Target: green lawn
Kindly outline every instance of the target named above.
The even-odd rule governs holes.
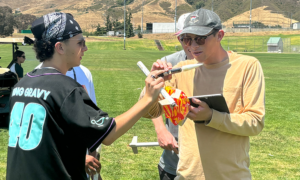
[[[226,33],[221,43],[224,49],[228,50],[232,50],[236,52],[267,52],[268,48],[267,43],[270,37],[281,37],[283,41],[283,52],[291,52],[291,46],[300,46],[300,34],[286,35],[278,34],[262,36],[227,36]],[[124,45],[124,41],[122,38],[94,37],[92,38],[100,39],[105,42],[96,43],[92,43],[92,46],[102,50],[117,49],[123,49]],[[147,39],[139,40],[127,38],[126,41],[126,50],[157,50],[154,40]],[[181,49],[181,46],[176,37],[177,36],[166,36],[166,38],[160,40],[161,43],[165,51],[175,51],[175,49]]]
[[[289,54],[251,53],[250,55],[257,57],[260,61],[264,70],[266,85],[266,108],[265,127],[261,134],[251,138],[251,147],[250,151],[251,163],[251,168],[253,179],[260,180],[287,179],[300,179],[300,113],[300,59],[298,54]],[[135,50],[119,50],[123,48],[122,43],[88,43],[89,50],[85,54],[81,63],[92,71],[98,105],[103,110],[109,113],[110,116],[116,116],[128,110],[137,100],[143,86],[145,77],[136,64],[140,60],[149,68],[153,62],[157,59],[173,52],[169,51],[146,50],[144,42],[132,42],[136,44]],[[156,141],[156,134],[151,120],[145,119],[141,119],[131,130],[110,146],[103,146],[101,157],[102,169],[101,174],[105,180],[124,179],[158,179],[157,163],[163,150],[158,147],[139,148],[139,154],[135,155],[128,145],[131,141],[133,136],[137,135],[139,142],[147,142]],[[0,129],[0,179],[5,179],[6,165],[7,144],[8,134],[7,130]],[[21,50],[25,50],[27,59],[23,66],[26,73],[34,68],[38,63],[35,59],[31,47],[20,47]],[[2,58],[0,61],[0,66],[7,66],[11,58],[11,45],[0,45],[0,55]]]
[[[267,52],[268,46],[267,48],[267,43],[270,37],[279,37],[283,38],[284,47],[283,48],[283,52],[291,52],[291,46],[300,46],[300,34],[286,35],[279,34],[263,36],[227,36],[226,33],[221,43],[224,49],[228,50],[232,50],[238,52]],[[99,37],[93,36],[92,38],[100,39],[106,43],[101,42],[97,42],[89,43],[89,47],[92,49],[106,50],[110,50],[117,49],[122,50],[124,46],[124,42],[123,38],[103,37]],[[157,50],[154,40],[148,39],[139,40],[135,39],[126,38],[125,45],[127,50]],[[174,51],[180,49],[182,49],[180,44],[175,36],[166,36],[166,38],[160,40],[161,43],[165,51]]]

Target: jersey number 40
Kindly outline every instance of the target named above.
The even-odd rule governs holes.
[[[9,141],[8,146],[11,147],[16,147],[19,140],[19,147],[23,149],[24,150],[31,150],[37,147],[41,141],[43,132],[43,128],[46,116],[46,112],[45,108],[41,105],[40,104],[32,103],[27,104],[25,108],[24,107],[24,103],[20,102],[16,102],[11,112],[11,114],[9,126]]]

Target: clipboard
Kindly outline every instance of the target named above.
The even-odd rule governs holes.
[[[206,95],[198,96],[188,97],[188,98],[190,101],[190,105],[196,107],[198,107],[198,105],[192,102],[192,98],[194,98],[199,99],[199,100],[207,103],[209,107],[216,110],[220,112],[223,112],[230,113],[226,102],[225,99],[222,94],[209,94],[211,95]]]

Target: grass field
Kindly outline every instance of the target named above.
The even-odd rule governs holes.
[[[298,46],[298,54],[300,50],[300,35],[294,34],[290,35],[278,34],[259,36],[227,36],[226,33],[221,43],[224,49],[228,50],[232,50],[236,52],[267,52],[268,48],[267,43],[270,37],[281,37],[283,40],[283,52],[292,52],[291,46]],[[168,34],[153,34],[149,36],[145,36],[146,39],[141,40],[126,38],[126,50],[158,50],[154,42],[154,39],[159,39],[165,51],[174,51],[180,49],[182,49],[180,44],[175,36]],[[102,50],[106,49],[110,49],[113,47],[119,49],[123,49],[124,45],[124,41],[123,38],[101,37],[95,37],[95,36],[91,38],[97,39],[103,41],[102,43],[94,43],[94,46],[97,46],[97,48]]]
[[[279,54],[257,53],[248,53],[260,60],[264,71],[266,84],[266,107],[265,128],[259,135],[251,138],[251,146],[250,153],[252,174],[254,180],[266,180],[281,179],[292,180],[300,179],[300,113],[300,61],[299,54]],[[142,61],[149,69],[153,61],[168,54],[174,53],[171,51],[166,51],[148,50],[144,47],[143,42],[132,42],[136,43],[135,50],[113,50],[114,48],[118,49],[122,49],[122,43],[112,43],[108,45],[102,42],[88,43],[88,49],[81,63],[92,71],[98,106],[103,110],[109,113],[110,116],[116,116],[128,110],[137,100],[145,79],[143,74],[136,65],[137,61]],[[157,164],[162,151],[159,147],[139,148],[139,154],[135,155],[128,145],[135,134],[139,137],[139,142],[149,142],[156,141],[156,134],[151,120],[145,119],[140,119],[131,130],[110,146],[103,146],[101,157],[102,169],[101,173],[104,180],[125,179],[158,179]],[[0,129],[0,180],[5,179],[8,132],[4,129]],[[31,47],[21,47],[20,50],[25,50],[27,59],[23,66],[26,73],[34,68],[38,63],[35,59]],[[0,66],[7,66],[11,58],[11,45],[0,45],[0,55],[2,58],[0,61]]]

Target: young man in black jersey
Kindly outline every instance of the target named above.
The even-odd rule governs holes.
[[[126,112],[114,118],[110,117],[93,103],[82,86],[69,77],[65,76],[66,72],[71,68],[79,65],[83,55],[87,48],[79,25],[70,14],[60,13],[50,13],[36,20],[32,25],[32,31],[35,37],[35,42],[34,47],[37,58],[44,64],[40,69],[36,69],[29,73],[20,81],[15,86],[12,93],[10,105],[11,109],[11,114],[9,126],[9,137],[7,163],[7,180],[29,180],[33,179],[54,180],[71,180],[77,179],[86,180],[87,178],[85,171],[85,157],[86,149],[93,151],[101,144],[109,145],[131,128],[137,121],[157,99],[160,90],[164,85],[164,78],[152,78],[165,71],[157,71],[153,72],[145,79],[146,87],[146,96]]]

